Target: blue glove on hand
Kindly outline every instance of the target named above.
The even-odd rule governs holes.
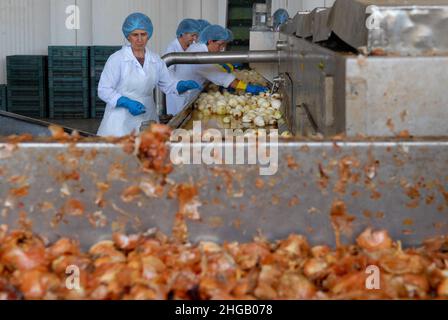
[[[187,80],[189,81],[179,81],[177,85],[177,90],[179,94],[182,94],[190,90],[197,89],[202,90],[201,86],[195,81],[191,80]]]
[[[267,92],[268,90],[268,88],[261,86],[257,85],[253,85],[249,84],[248,86],[247,84],[246,92],[254,95],[258,95],[263,92]]]
[[[134,116],[138,116],[145,113],[146,111],[145,106],[141,103],[137,101],[129,99],[130,98],[125,97],[121,97],[117,102],[117,107],[120,107],[125,108]]]

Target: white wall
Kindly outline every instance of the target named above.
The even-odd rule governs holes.
[[[48,22],[50,19],[50,0],[0,0],[0,84],[6,82],[6,56],[20,53],[47,54],[47,47],[50,40],[50,30]]]
[[[226,24],[226,16],[227,0],[0,0],[0,84],[6,83],[6,56],[17,54],[48,54],[47,45],[122,45],[124,41],[121,30],[121,26],[126,16],[135,11],[143,12],[150,16],[154,25],[155,32],[150,42],[150,48],[160,54],[163,53],[168,44],[174,39],[177,26],[180,20],[188,17],[206,19],[213,23]],[[66,28],[66,21],[68,16],[65,9],[70,5],[77,5],[80,10],[80,30],[70,30]]]
[[[291,17],[295,16],[298,11],[312,10],[317,7],[331,7],[336,0],[272,0],[272,8],[273,12],[279,8],[287,9]]]
[[[226,24],[227,0],[0,0],[0,84],[6,82],[6,56],[16,54],[47,54],[47,45],[121,45],[124,41],[121,31],[121,26],[124,19],[128,14],[137,11],[143,12],[149,15],[153,22],[155,30],[154,35],[150,42],[150,48],[160,55],[175,36],[175,31],[179,21],[186,17],[206,19],[213,23]],[[287,8],[292,17],[298,11],[331,4],[334,0],[273,0],[273,11],[280,7]],[[80,30],[70,30],[66,28],[66,20],[68,16],[65,11],[68,5],[77,5],[80,10]]]

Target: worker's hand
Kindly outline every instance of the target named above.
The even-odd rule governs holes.
[[[263,92],[267,92],[268,90],[268,88],[261,86],[248,84],[242,81],[239,81],[237,86],[236,87],[237,90],[242,90],[246,92],[254,95],[258,95]]]
[[[182,94],[190,90],[197,89],[202,90],[201,86],[195,81],[191,80],[187,80],[189,81],[179,81],[177,85],[177,90],[179,94]]]
[[[255,85],[248,84],[246,89],[245,91],[254,95],[258,95],[263,92],[267,92],[268,90],[268,88],[263,86]]]
[[[120,107],[125,108],[134,116],[138,116],[145,113],[146,111],[145,106],[141,103],[137,101],[130,99],[126,97],[121,97],[117,102],[117,107]]]

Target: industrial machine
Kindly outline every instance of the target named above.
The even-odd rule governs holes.
[[[31,118],[24,116],[4,111],[0,111],[0,136],[7,136],[25,134],[29,134],[35,137],[51,137],[52,134],[48,127],[53,124],[37,119]],[[71,134],[75,131],[79,134],[80,137],[93,137],[96,135],[80,130],[76,130],[72,128],[63,127],[64,132]]]
[[[349,242],[366,227],[385,228],[406,246],[419,244],[427,237],[448,233],[448,145],[446,121],[448,117],[446,85],[448,81],[447,31],[448,1],[400,1],[337,0],[333,8],[299,13],[280,30],[279,40],[271,50],[237,53],[168,55],[167,64],[184,63],[257,62],[273,64],[279,71],[272,84],[283,96],[283,110],[288,127],[297,137],[293,139],[257,143],[277,154],[277,174],[261,177],[258,170],[267,163],[228,165],[213,164],[179,165],[164,179],[153,172],[143,169],[135,153],[125,151],[122,145],[105,140],[94,142],[11,143],[5,139],[0,145],[0,222],[15,226],[28,225],[51,241],[62,235],[77,238],[84,247],[108,237],[119,224],[128,232],[142,232],[154,227],[170,235],[176,214],[182,205],[170,192],[171,187],[185,183],[195,185],[198,193],[195,204],[200,218],[187,221],[190,241],[248,241],[259,233],[272,240],[283,238],[294,232],[305,235],[314,243],[335,244],[332,208],[335,202],[344,202],[346,209],[342,217],[349,217],[342,239]],[[191,114],[194,99],[181,114],[169,123],[173,129],[181,128]],[[83,204],[80,214],[68,214],[67,203],[72,198]],[[223,141],[219,146],[235,148],[239,145]],[[129,189],[138,191],[133,197],[126,196]],[[247,153],[254,144],[242,143]],[[27,191],[18,196],[16,191],[24,186]],[[200,151],[207,147],[199,144]]]
[[[326,136],[341,134],[352,137],[357,135],[383,137],[394,136],[406,130],[411,136],[446,136],[448,132],[446,124],[448,113],[446,106],[448,97],[445,91],[447,56],[447,44],[445,34],[448,12],[448,1],[383,1],[341,0],[335,2],[333,8],[318,8],[310,12],[300,12],[283,27],[279,35],[278,49],[285,53],[278,67],[283,91],[287,98],[287,118],[294,133],[307,136],[316,132]]]

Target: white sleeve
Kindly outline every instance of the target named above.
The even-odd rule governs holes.
[[[198,69],[196,71],[197,73],[211,82],[219,86],[224,86],[222,87],[228,88],[232,82],[236,79],[235,75],[224,72],[220,70],[218,66],[214,65],[196,65],[194,66]]]
[[[174,50],[173,45],[174,44],[170,43],[164,53],[163,56],[171,53],[174,53]],[[175,71],[176,71],[175,69],[175,65],[173,65],[168,68],[172,75],[174,75]]]
[[[166,94],[178,94],[177,87],[178,79],[175,78],[170,72],[167,67],[165,62],[159,58],[159,60],[157,64],[158,68],[158,82],[157,84],[162,91]]]
[[[117,90],[120,81],[121,75],[120,56],[111,56],[108,60],[103,70],[98,87],[98,94],[99,98],[108,104],[115,107],[121,95]]]

